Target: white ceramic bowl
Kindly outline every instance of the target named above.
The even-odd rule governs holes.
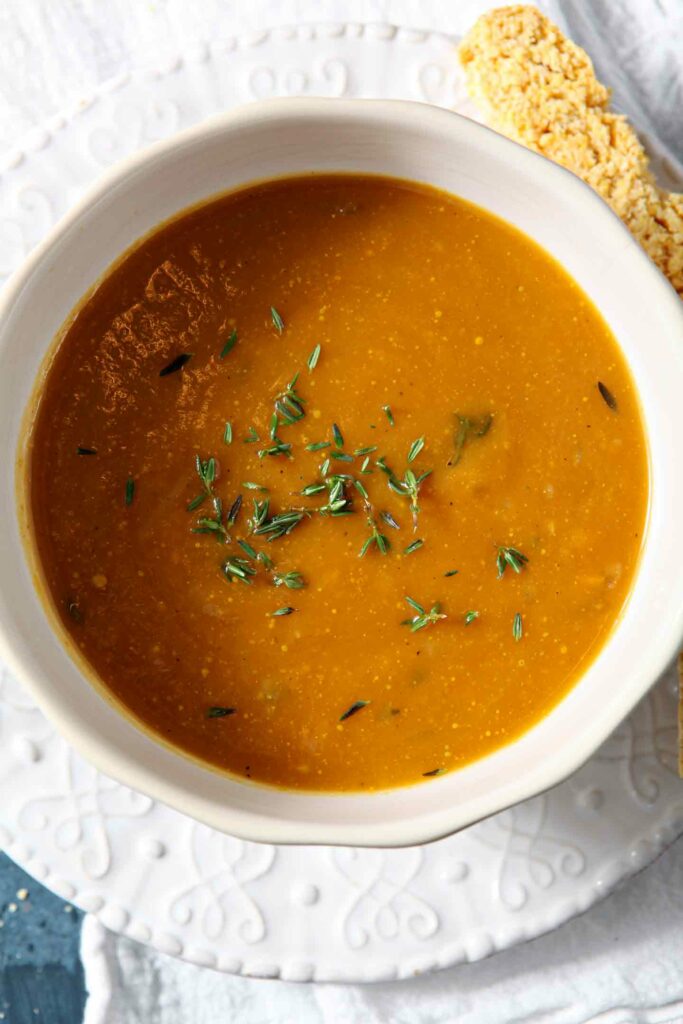
[[[257,841],[401,846],[437,838],[539,792],[571,773],[589,756],[662,672],[683,637],[683,574],[679,557],[683,504],[683,304],[607,206],[574,175],[466,119],[437,108],[402,102],[296,99],[255,104],[201,124],[122,163],[105,176],[41,244],[6,289],[0,309],[0,441],[6,454],[0,488],[0,654],[70,742],[102,771],[221,830]],[[22,545],[15,493],[14,452],[22,449],[21,420],[49,343],[81,296],[134,241],[177,211],[219,192],[265,178],[303,172],[336,170],[380,173],[430,183],[481,205],[525,231],[557,258],[594,301],[618,338],[638,385],[650,446],[651,498],[643,556],[631,599],[604,649],[569,695],[539,724],[514,743],[457,772],[411,787],[365,795],[321,794],[281,791],[228,778],[170,751],[139,730],[100,695],[70,657],[35,591],[30,561]]]

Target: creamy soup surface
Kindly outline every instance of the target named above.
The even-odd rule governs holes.
[[[108,692],[156,735],[211,765],[260,782],[301,789],[368,790],[418,782],[465,765],[520,736],[560,701],[599,651],[627,599],[639,555],[648,499],[646,444],[634,385],[615,340],[589,300],[555,261],[516,229],[462,200],[419,185],[361,176],[311,176],[264,184],[219,198],[162,226],[116,264],[80,309],[57,346],[42,387],[30,443],[31,525],[49,594],[69,634]]]

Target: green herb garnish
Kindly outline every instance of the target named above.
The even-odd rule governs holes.
[[[235,713],[237,709],[233,707],[217,706],[210,706],[206,713],[206,717],[210,719],[227,717]]]
[[[385,414],[390,425],[393,427],[395,423],[392,411],[390,405],[385,405],[381,407]]]
[[[66,603],[66,610],[71,619],[77,624],[82,625],[84,621],[84,616],[76,601],[72,600],[68,600]]]
[[[445,773],[446,770],[442,767],[439,767],[426,772],[422,773],[423,777],[432,777],[439,776]]]
[[[407,458],[408,463],[412,463],[422,450],[424,448],[425,442],[424,435],[415,440],[410,447]]]
[[[231,445],[233,438],[233,430],[231,422],[227,421],[226,420],[223,438],[225,445]]]
[[[251,577],[256,576],[256,569],[246,560],[238,556],[234,556],[227,559],[222,565],[221,570],[227,581],[232,583],[235,579],[247,584],[253,583]]]
[[[302,496],[311,497],[326,490],[326,485],[321,482],[319,483],[313,483],[305,486],[300,493]]]
[[[380,518],[389,525],[392,529],[400,530],[400,525],[389,512],[385,511],[380,511]]]
[[[512,633],[514,640],[517,642],[521,640],[523,635],[523,623],[521,613],[517,612],[515,615],[513,620]]]
[[[417,477],[410,467],[405,472],[403,479],[399,479],[387,464],[384,456],[376,461],[376,465],[388,476],[388,485],[393,492],[401,496],[409,497],[414,530],[416,530],[419,512],[419,491],[424,480],[432,473],[430,469]]]
[[[404,555],[408,555],[412,553],[420,548],[424,545],[424,539],[416,539],[404,549]]]
[[[238,339],[237,330],[233,328],[218,357],[222,360],[226,357],[235,345]]]
[[[271,617],[276,617],[287,616],[291,614],[295,611],[295,608],[289,606],[285,606],[277,609],[273,612],[269,613]]]
[[[80,456],[93,456],[97,455],[97,450],[93,448],[88,447],[78,446],[75,452]]]
[[[339,718],[339,722],[343,722],[370,704],[370,701],[359,700],[353,703]]]
[[[404,600],[415,610],[417,614],[411,618],[403,621],[401,624],[410,626],[412,633],[430,625],[434,625],[447,617],[440,609],[440,605],[437,601],[428,612],[416,601],[407,595]]]
[[[253,531],[254,536],[261,535],[265,536],[269,542],[291,533],[293,529],[301,523],[303,519],[307,517],[309,513],[305,511],[295,510],[288,510],[266,519],[257,526]]]
[[[246,541],[240,538],[237,542],[249,557],[256,561],[258,559],[258,555],[255,549]]]
[[[273,445],[263,449],[258,450],[257,454],[260,459],[264,458],[266,456],[274,456],[285,455],[290,459],[292,446],[291,444],[278,441]]]
[[[234,525],[239,514],[243,502],[243,498],[241,494],[238,494],[229,511],[227,517],[227,524]]]
[[[132,505],[134,499],[135,491],[135,480],[131,477],[129,477],[126,482],[125,489],[125,505],[128,506]]]
[[[519,574],[528,562],[528,558],[517,549],[511,547],[499,546],[496,561],[498,579],[502,577],[508,565],[513,569],[515,573]]]
[[[277,395],[275,399],[275,412],[279,415],[282,420],[284,425],[290,425],[300,420],[304,417],[305,413],[304,407],[305,401],[296,391],[296,384],[298,380],[299,374],[297,373],[284,390]]]
[[[354,450],[354,456],[365,456],[370,454],[377,450],[377,445],[368,446],[359,448]]]
[[[493,414],[487,414],[477,417],[470,417],[456,413],[457,425],[454,437],[455,454],[449,465],[456,465],[460,462],[465,446],[470,440],[484,437],[489,431],[493,421]]]
[[[257,491],[264,492],[268,492],[268,488],[257,483],[250,481],[243,481],[242,486],[247,489]]]
[[[336,423],[332,423],[332,432],[335,445],[339,449],[343,448],[344,443],[344,439],[341,431],[339,427]]]
[[[270,309],[272,323],[280,335],[283,333],[285,325],[283,320],[281,316],[275,307],[271,306]]]
[[[315,452],[322,450],[331,446],[331,442],[327,441],[323,441],[321,442],[316,442],[306,445],[306,451]]]
[[[309,372],[313,371],[317,365],[320,356],[321,350],[321,345],[317,344],[311,353],[308,359],[307,363]]]
[[[164,377],[180,370],[181,370],[192,357],[192,353],[181,353],[163,368],[159,372],[159,377]]]
[[[457,575],[459,572],[459,570],[450,570],[444,573],[444,577],[448,578]]]
[[[469,625],[469,624],[477,619],[480,615],[479,611],[470,610],[465,613],[464,618],[465,625]]]
[[[597,386],[603,399],[609,408],[613,411],[617,411],[618,405],[617,400],[605,384],[600,381],[599,380]]]
[[[273,573],[273,582],[276,587],[283,586],[289,589],[297,590],[305,587],[305,581],[301,573],[295,571],[291,571],[283,574]]]
[[[250,426],[248,434],[243,438],[243,443],[254,443],[260,440],[258,433],[253,425]]]

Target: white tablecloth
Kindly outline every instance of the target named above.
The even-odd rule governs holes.
[[[371,986],[295,985],[233,978],[165,958],[108,932],[88,918],[83,932],[83,956],[89,995],[86,1024],[350,1024],[525,1024],[670,1024],[683,1021],[683,839],[652,866],[579,919],[549,935],[484,961],[413,981]],[[195,39],[205,39],[218,24],[223,34],[300,21],[380,21],[460,33],[490,4],[481,0],[210,0],[2,0],[0,7],[0,153],[12,145],[20,135],[92,90],[93,86],[127,68],[159,63]],[[539,4],[591,53],[600,75],[615,88],[615,103],[683,162],[683,0],[550,0]]]

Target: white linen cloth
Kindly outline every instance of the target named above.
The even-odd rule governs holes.
[[[369,986],[297,985],[229,977],[168,958],[107,931],[92,918],[85,919],[81,949],[89,994],[85,1024],[448,1024],[673,1024],[683,1022],[683,838],[652,866],[586,914],[548,935],[483,961],[415,980]],[[462,34],[491,3],[481,0],[202,0],[201,4],[171,0],[2,0],[0,7],[0,153],[18,137],[110,77],[128,68],[159,63],[195,40],[208,39],[217,24],[224,34],[303,21],[385,22]],[[592,55],[599,75],[614,88],[615,104],[683,164],[683,0],[549,0],[538,4]]]

